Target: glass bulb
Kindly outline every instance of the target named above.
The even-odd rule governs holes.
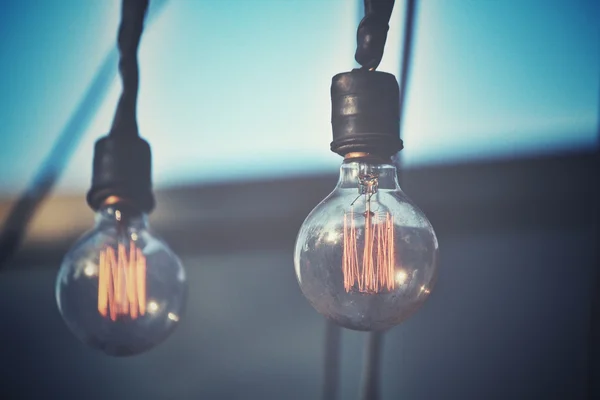
[[[125,356],[139,354],[161,343],[177,327],[185,305],[187,290],[185,272],[177,256],[160,240],[148,230],[147,215],[118,206],[109,206],[98,211],[94,228],[83,236],[65,256],[57,278],[56,287],[56,296],[60,313],[71,331],[83,342],[110,355]]]
[[[428,297],[436,279],[438,244],[433,228],[423,212],[416,207],[401,190],[398,184],[396,170],[392,164],[358,159],[354,161],[347,161],[342,164],[337,186],[308,216],[301,227],[295,246],[294,261],[297,278],[303,294],[317,311],[338,324],[350,329],[365,331],[385,330],[403,321],[419,308]]]

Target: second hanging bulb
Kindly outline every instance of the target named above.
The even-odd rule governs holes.
[[[185,271],[177,256],[149,230],[145,214],[122,205],[106,205],[97,212],[95,228],[81,238],[65,256],[56,281],[56,296],[60,312],[67,325],[81,341],[110,355],[119,356],[128,356],[141,353],[159,344],[176,328],[184,310],[187,294],[187,288]]]
[[[317,311],[345,327],[356,330],[385,330],[403,321],[419,308],[429,296],[436,277],[438,244],[433,228],[421,210],[412,203],[399,187],[396,176],[396,169],[389,161],[366,159],[349,159],[341,166],[339,181],[334,191],[309,214],[301,228],[297,239],[294,258],[297,276],[302,292]]]

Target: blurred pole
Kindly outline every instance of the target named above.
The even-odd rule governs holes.
[[[360,400],[380,400],[380,391],[379,387],[381,363],[384,336],[384,332],[372,332],[368,334],[363,369],[363,374]]]
[[[341,339],[341,332],[342,328],[327,319],[326,324],[325,354],[324,363],[322,396],[322,400],[333,400],[337,399],[337,394],[339,383],[340,357]]]
[[[25,234],[29,223],[42,203],[50,193],[55,185],[89,124],[108,92],[109,87],[116,73],[118,57],[116,51],[111,51],[105,59],[76,109],[55,142],[46,158],[38,169],[33,180],[13,205],[5,221],[0,237],[0,267],[4,267],[18,249]]]
[[[406,4],[404,28],[401,61],[399,76],[399,115],[400,137],[402,132],[407,94],[407,88],[412,56],[412,52],[416,7],[416,0],[406,0]],[[397,167],[399,184],[402,184],[401,151],[395,156],[395,163]]]
[[[406,0],[406,6],[403,38],[402,57],[400,70],[399,89],[399,107],[400,129],[402,129],[403,120],[405,108],[408,81],[412,56],[412,52],[416,9],[416,0]]]
[[[14,203],[6,219],[0,235],[0,268],[4,268],[6,264],[18,249],[26,232],[27,227],[39,207],[51,192],[60,177],[89,124],[104,100],[117,73],[118,61],[118,53],[115,47],[105,58],[85,93],[45,159],[39,168],[33,180],[28,186],[24,192]],[[154,6],[149,8],[146,26],[154,21],[168,0],[153,0]]]
[[[595,261],[592,267],[592,285],[590,315],[589,349],[588,353],[589,357],[588,370],[588,399],[600,399],[600,270],[600,251],[598,246],[595,247]],[[600,241],[600,179],[596,177],[596,179],[591,183],[593,186],[594,206],[592,219],[593,223],[593,234],[596,244]],[[600,171],[600,150],[597,146],[592,167],[595,172]],[[599,89],[598,106],[598,121],[597,134],[600,142],[600,91]],[[595,175],[592,171],[591,176]]]

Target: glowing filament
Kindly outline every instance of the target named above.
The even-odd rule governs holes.
[[[370,211],[370,207],[367,204],[367,211],[363,214],[365,219],[364,232],[364,246],[360,250],[357,235],[357,229],[355,223],[355,213],[352,211],[344,216],[343,239],[343,260],[342,267],[344,279],[344,285],[346,292],[355,291],[366,293],[377,293],[394,290],[396,282],[395,269],[395,258],[393,217],[388,213],[378,217]]]
[[[117,250],[109,246],[100,252],[98,279],[98,312],[105,317],[109,316],[115,322],[118,316],[129,316],[132,320],[144,315],[146,311],[146,259],[140,249],[136,248],[134,242],[130,241],[128,255],[125,244],[118,244]]]

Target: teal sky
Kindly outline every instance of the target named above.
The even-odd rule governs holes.
[[[145,31],[140,49],[141,83],[138,118],[142,135],[152,143],[156,186],[336,171],[341,159],[328,150],[331,139],[329,86],[332,75],[354,67],[355,32],[360,15],[358,1],[340,0],[170,0]],[[419,2],[415,48],[403,133],[406,146],[402,161],[408,166],[528,155],[597,146],[600,81],[600,1],[539,0],[507,1],[432,0]],[[0,2],[0,87],[0,118],[4,131],[0,138],[0,194],[17,193],[27,185],[78,104],[106,55],[113,49],[119,19],[120,1],[25,0]],[[93,142],[109,129],[120,88],[119,80],[114,79],[61,179],[58,190],[84,191],[90,182]],[[398,74],[404,2],[397,0],[381,70]]]

